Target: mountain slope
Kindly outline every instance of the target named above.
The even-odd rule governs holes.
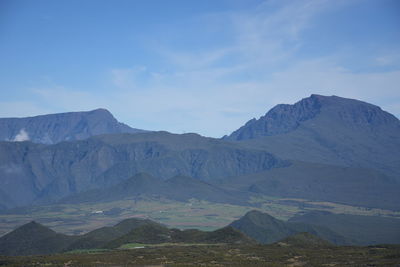
[[[118,200],[140,196],[159,197],[180,201],[187,201],[193,198],[210,201],[211,202],[245,204],[245,196],[242,194],[238,196],[235,192],[228,192],[205,182],[186,176],[178,175],[166,180],[161,179],[145,173],[138,173],[132,177],[113,186],[105,188],[92,190],[72,195],[59,201],[62,203],[105,202]]]
[[[207,138],[194,134],[177,135],[164,132],[148,132],[150,133],[104,135],[92,137],[86,140],[70,142],[64,142],[53,145],[36,144],[28,142],[0,142],[0,188],[6,192],[13,192],[9,196],[13,205],[24,205],[34,203],[46,203],[57,200],[72,194],[81,192],[96,188],[105,188],[116,184],[140,172],[146,172],[156,177],[166,179],[178,175],[188,176],[204,181],[256,172],[289,165],[287,161],[282,161],[266,151],[251,149],[217,139]]]
[[[133,133],[144,132],[143,130],[135,129],[117,121],[109,111],[104,109],[97,109],[86,112],[74,112],[53,114],[22,118],[0,118],[0,140],[5,141],[31,141],[36,143],[53,144],[64,141],[81,140],[95,135],[115,133]]]
[[[285,222],[277,219],[265,213],[253,210],[247,213],[241,218],[231,223],[231,226],[262,243],[269,244],[276,242],[297,233],[307,232],[325,240],[329,241],[335,244],[350,244],[351,241],[327,228],[318,226],[314,226],[309,224]]]
[[[380,172],[371,169],[331,165],[316,163],[294,161],[291,165],[285,168],[278,168],[258,173],[235,177],[218,182],[218,186],[227,190],[244,191],[282,198],[295,198],[306,199],[314,201],[325,201],[357,206],[395,210],[400,210],[400,184],[393,178],[388,177]]]
[[[76,237],[60,234],[36,222],[33,221],[20,227],[0,238],[0,255],[24,255],[47,254],[59,252],[64,249],[76,239]]]
[[[262,148],[282,158],[336,165],[370,168],[377,170],[400,180],[400,121],[394,116],[382,110],[377,106],[356,100],[332,96],[312,95],[292,105],[277,105],[258,120],[253,119],[230,135],[224,137],[225,140],[238,141],[251,147]]]
[[[289,222],[311,224],[329,228],[342,235],[350,238],[358,245],[390,244],[400,244],[400,219],[395,218],[372,216],[351,215],[345,214],[335,214],[327,212],[318,211],[314,211],[305,214],[296,216],[290,219]]]

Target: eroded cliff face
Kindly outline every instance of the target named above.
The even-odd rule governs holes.
[[[0,118],[0,140],[5,141],[30,141],[35,143],[52,144],[58,143],[64,141],[82,140],[95,135],[118,133],[133,133],[144,132],[143,130],[135,129],[117,121],[109,111],[105,109],[96,109],[96,110],[85,112],[74,112],[53,114],[22,118]]]
[[[206,181],[262,171],[277,167],[286,166],[290,163],[279,159],[266,151],[244,148],[237,144],[233,144],[220,140],[202,137],[194,134],[176,135],[164,132],[144,134],[121,134],[100,136],[81,141],[65,142],[54,145],[41,145],[28,142],[0,142],[0,149],[1,164],[0,169],[0,185],[4,192],[14,192],[9,196],[15,204],[22,205],[29,204],[33,201],[47,201],[59,199],[73,193],[80,192],[93,188],[105,187],[115,184],[140,172],[145,172],[164,179],[179,175],[186,175],[201,180]],[[16,171],[9,171],[12,167]]]

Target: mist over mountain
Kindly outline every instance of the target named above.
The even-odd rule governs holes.
[[[86,112],[73,112],[53,114],[22,118],[0,118],[0,140],[5,141],[30,141],[35,143],[52,144],[58,143],[64,141],[82,140],[95,135],[118,133],[133,133],[146,132],[143,130],[135,129],[117,121],[109,111],[105,109],[98,109]]]
[[[226,140],[237,141],[248,146],[264,149],[282,158],[295,160],[346,166],[370,168],[375,169],[400,181],[400,120],[391,114],[374,105],[357,100],[333,96],[312,95],[292,105],[278,105],[257,120],[251,120],[228,136],[222,138]]]

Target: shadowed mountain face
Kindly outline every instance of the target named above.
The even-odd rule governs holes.
[[[394,116],[382,110],[377,106],[356,100],[332,96],[312,95],[292,105],[278,105],[272,109],[264,116],[257,120],[253,119],[224,139],[234,141],[240,141],[245,145],[264,149],[282,158],[321,163],[357,167],[372,168],[400,180],[400,121]]]
[[[159,197],[179,201],[187,201],[193,198],[220,203],[225,203],[246,204],[246,200],[245,196],[234,194],[237,192],[228,192],[205,182],[190,177],[178,175],[166,180],[154,177],[145,173],[140,173],[116,185],[109,187],[100,189],[96,189],[72,195],[65,198],[60,201],[62,203],[79,203],[88,202],[92,203],[113,201],[140,196]]]
[[[117,121],[109,111],[104,109],[96,109],[96,110],[85,112],[74,112],[54,114],[22,118],[0,118],[0,140],[5,141],[31,141],[35,143],[52,144],[58,143],[64,141],[82,140],[95,135],[117,133],[131,133],[146,132],[143,130],[135,129]]]
[[[5,206],[30,204],[34,201],[41,203],[60,199],[71,194],[85,191],[95,188],[105,188],[118,183],[140,172],[146,172],[156,177],[166,179],[178,175],[188,176],[205,181],[263,171],[276,167],[288,166],[288,163],[277,158],[265,151],[246,148],[236,144],[193,134],[176,135],[163,132],[148,132],[150,133],[103,135],[90,138],[86,140],[70,142],[64,142],[53,145],[36,144],[28,142],[0,142],[0,187],[4,195],[1,199],[12,199]]]

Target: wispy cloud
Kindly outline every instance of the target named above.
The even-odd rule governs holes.
[[[16,135],[12,141],[19,142],[26,141],[30,140],[29,135],[25,130],[26,129],[21,129],[17,135]]]

